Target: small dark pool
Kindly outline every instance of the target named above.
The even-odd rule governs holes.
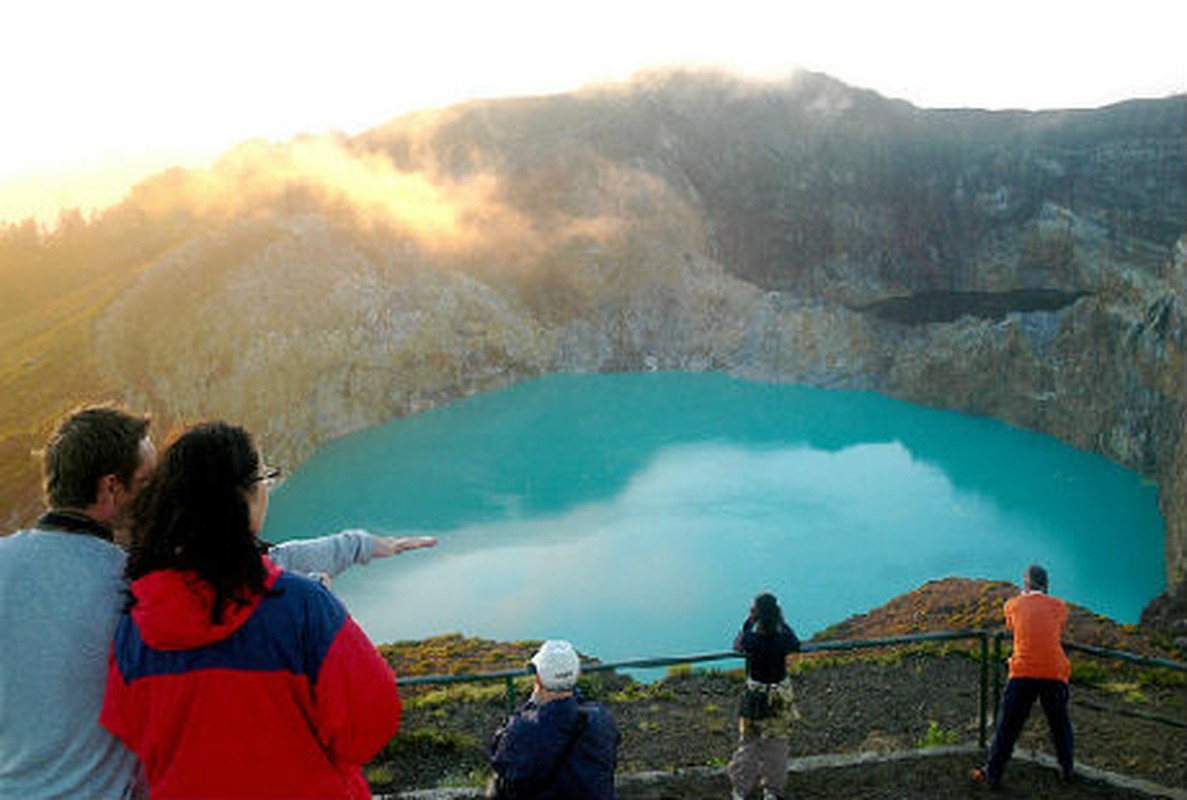
[[[1088,292],[1051,289],[1021,289],[1003,292],[991,292],[925,291],[906,296],[890,298],[854,308],[859,311],[868,312],[883,320],[910,325],[951,322],[965,316],[994,320],[1003,318],[1010,313],[1056,311],[1071,305]]]

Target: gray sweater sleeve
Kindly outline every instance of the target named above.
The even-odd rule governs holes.
[[[292,540],[272,546],[268,551],[268,558],[282,569],[301,574],[324,573],[333,578],[354,564],[367,564],[373,556],[375,547],[375,537],[363,530],[346,530],[339,533],[317,538]]]

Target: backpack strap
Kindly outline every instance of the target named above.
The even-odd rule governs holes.
[[[544,779],[538,787],[541,791],[551,785],[556,778],[562,765],[567,759],[577,741],[588,724],[589,712],[579,707],[575,723],[569,738],[560,753],[554,761]]]
[[[544,776],[539,780],[524,784],[510,784],[500,779],[496,779],[494,797],[508,800],[538,797],[548,789],[556,779],[561,767],[568,757],[581,735],[588,725],[590,712],[578,707],[575,723],[567,740]]]

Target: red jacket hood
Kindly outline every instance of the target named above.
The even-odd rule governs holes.
[[[226,639],[242,626],[260,604],[261,595],[252,595],[243,603],[228,603],[219,624],[212,624],[210,614],[214,599],[214,589],[193,571],[162,570],[151,573],[133,582],[130,587],[136,602],[131,611],[131,615],[144,641],[151,647],[161,650],[181,650],[199,647]],[[266,556],[262,558],[267,573],[266,586],[271,589],[281,572]]]

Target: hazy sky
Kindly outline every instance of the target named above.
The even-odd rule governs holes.
[[[595,81],[624,79],[640,69],[673,64],[716,65],[752,73],[784,75],[799,66],[926,107],[1042,108],[1099,106],[1122,99],[1187,91],[1187,0],[993,0],[736,0],[704,3],[664,0],[338,0],[315,3],[273,0],[14,0],[0,9],[0,109],[0,221],[41,213],[56,205],[104,205],[118,200],[130,181],[175,162],[198,166],[237,142],[258,136],[280,141],[302,132],[359,131],[416,108],[448,105],[468,98],[564,91]]]

